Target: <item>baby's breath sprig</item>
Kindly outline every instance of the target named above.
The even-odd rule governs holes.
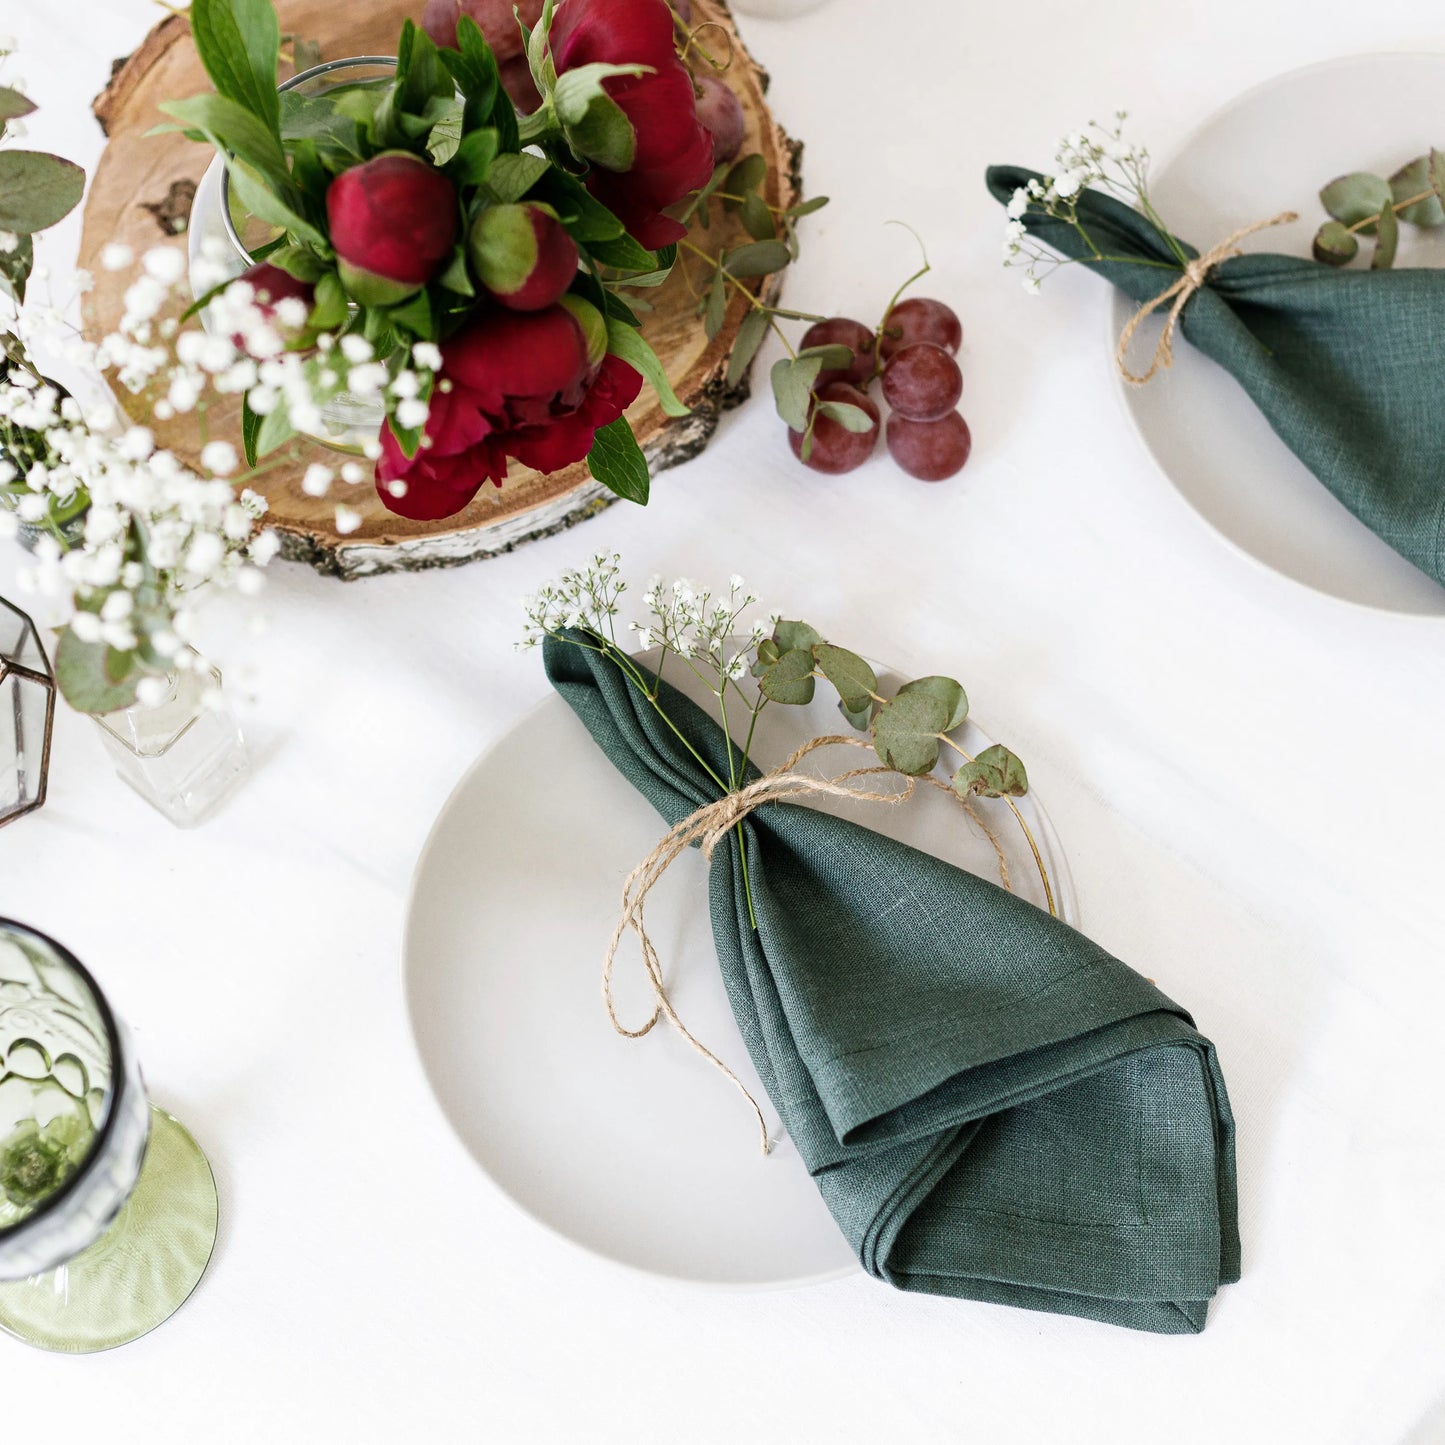
[[[1140,257],[1112,257],[1101,250],[1079,217],[1079,198],[1090,188],[1107,191],[1140,211],[1151,222],[1184,268],[1190,261],[1155,211],[1149,192],[1149,148],[1123,139],[1127,111],[1116,111],[1112,126],[1090,120],[1087,130],[1074,132],[1059,140],[1052,175],[1017,188],[1007,206],[1002,258],[1005,266],[1024,268],[1023,289],[1038,295],[1044,276],[1074,261],[1058,255],[1033,240],[1022,218],[1032,212],[1065,222],[1075,230],[1092,253],[1079,259],[1091,262],[1125,260],[1140,265]]]

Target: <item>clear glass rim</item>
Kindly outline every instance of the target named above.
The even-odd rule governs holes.
[[[25,1217],[0,1229],[0,1242],[27,1231],[80,1189],[104,1151],[104,1147],[121,1112],[119,1106],[126,1091],[126,1073],[123,1044],[117,1020],[107,999],[92,975],[76,956],[50,936],[33,927],[0,916],[0,936],[18,936],[48,951],[85,985],[102,1018],[112,1063],[110,1083],[106,1092],[106,1115],[93,1137],[85,1161],[64,1182]]]
[[[346,68],[367,66],[395,68],[398,62],[396,56],[355,56],[324,62],[297,74],[278,86],[278,93],[286,92],[312,79]],[[228,238],[236,252],[248,267],[255,264],[254,258],[245,246],[235,228],[230,209],[229,182],[229,167],[226,163],[225,153],[221,153],[222,169],[220,192],[222,222]]]

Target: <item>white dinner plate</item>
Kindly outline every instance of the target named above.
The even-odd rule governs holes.
[[[408,1000],[414,1035],[430,1085],[459,1138],[494,1183],[532,1218],[598,1255],[655,1274],[708,1284],[756,1287],[803,1284],[848,1274],[858,1265],[786,1137],[764,1159],[751,1115],[735,1090],[664,1024],[639,1041],[615,1035],[599,990],[602,955],[618,916],[621,881],[666,831],[660,817],[614,768],[560,697],[553,694],[472,766],[444,807],[417,866],[405,942]],[[671,996],[685,1024],[732,1067],[763,1106],[775,1139],[780,1127],[747,1056],[726,999],[711,937],[703,859],[693,850],[678,861],[648,900],[648,929],[662,957]],[[986,876],[998,877],[992,846],[953,800],[931,788],[904,807],[838,803],[835,810]],[[811,736],[849,732],[822,684],[812,706],[765,708],[753,752],[760,766],[773,767]],[[979,804],[1004,847],[1016,892],[1041,903],[1041,878],[1018,823],[1002,801]],[[1077,922],[1068,869],[1048,818],[1030,794],[1019,805],[1040,848],[1061,916]],[[629,951],[619,960],[617,994],[622,1018],[640,1023],[651,1010],[638,957]],[[868,754],[841,749],[814,755],[817,767],[838,772],[867,763]],[[970,723],[962,742],[975,753],[990,741]],[[709,702],[696,682],[686,691]]]
[[[1244,93],[1207,121],[1153,177],[1152,196],[1166,226],[1204,252],[1239,227],[1293,208],[1301,220],[1245,238],[1241,249],[1308,256],[1315,229],[1328,218],[1317,199],[1320,187],[1341,173],[1366,169],[1385,176],[1442,141],[1436,126],[1445,92],[1445,54],[1380,54],[1340,59],[1286,74]],[[1137,388],[1116,377],[1126,409],[1151,455],[1190,504],[1229,541],[1248,555],[1307,586],[1349,601],[1399,612],[1445,615],[1445,590],[1396,553],[1348,511],[1283,444],[1232,376],[1187,344],[1179,344],[1172,370]],[[1445,266],[1445,228],[1429,231],[1403,224],[1397,266]],[[1110,313],[1109,360],[1135,304],[1116,291]],[[1163,326],[1158,316],[1143,324],[1134,346],[1135,370],[1141,370]]]

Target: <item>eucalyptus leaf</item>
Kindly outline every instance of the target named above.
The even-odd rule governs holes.
[[[1327,265],[1338,267],[1346,265],[1358,255],[1359,243],[1356,235],[1340,222],[1331,220],[1321,226],[1313,241],[1312,252],[1315,260]]]
[[[898,696],[921,694],[933,697],[945,705],[948,719],[940,730],[946,733],[951,733],[961,726],[968,716],[969,704],[964,688],[955,679],[934,675],[911,681],[899,689]]]
[[[1390,269],[1393,265],[1398,245],[1399,223],[1392,205],[1387,203],[1382,209],[1379,216],[1377,241],[1371,263],[1371,269],[1376,270]]]
[[[870,731],[876,705],[872,699],[868,699],[864,707],[851,711],[841,699],[838,705],[840,712],[855,730],[866,733]]]
[[[744,226],[752,237],[757,240],[766,240],[775,238],[777,234],[777,226],[771,211],[757,192],[748,192],[740,208],[740,215]]]
[[[607,318],[608,351],[626,362],[639,372],[655,391],[666,415],[677,417],[691,415],[690,410],[679,401],[656,353],[638,331],[610,313]]]
[[[740,198],[757,189],[767,177],[767,162],[761,154],[752,153],[736,161],[728,171],[719,187],[726,195]],[[728,199],[723,202],[726,209],[737,210],[741,204],[741,199]]]
[[[1398,171],[1389,180],[1395,205],[1401,208],[1396,212],[1400,220],[1428,228],[1445,225],[1445,206],[1433,188],[1430,167],[1430,156],[1426,154],[1416,158]],[[1423,196],[1420,200],[1412,199]]]
[[[810,652],[816,646],[824,641],[822,635],[807,623],[796,620],[780,620],[776,623],[772,641],[783,652],[798,649]]]
[[[646,460],[627,420],[623,417],[598,430],[587,458],[592,476],[617,495],[646,507],[650,494],[650,474]]]
[[[727,297],[726,284],[720,273],[715,276],[707,297],[704,316],[704,327],[707,338],[712,341],[720,333],[725,321]]]
[[[1445,153],[1432,148],[1429,154],[1429,178],[1430,184],[1436,195],[1445,204]]]
[[[827,417],[843,427],[846,431],[856,434],[865,434],[873,430],[878,424],[863,408],[851,403],[822,400],[817,403],[817,414]]]
[[[772,368],[771,379],[778,414],[792,430],[801,433],[807,429],[814,385],[822,369],[822,358],[814,356],[799,358],[781,358]]]
[[[798,219],[814,213],[829,204],[829,196],[820,196],[805,201],[788,209],[784,214],[791,219]]]
[[[277,87],[277,67],[280,45],[279,23],[271,0],[192,0],[189,14],[193,38],[204,67],[218,93],[247,111],[273,134],[279,134],[280,110]]]
[[[77,205],[83,193],[85,179],[83,170],[69,161],[47,153],[8,149],[0,151],[0,230],[29,236],[53,226]]]
[[[769,328],[767,312],[751,308],[742,322],[730,356],[725,385],[731,390],[739,386],[746,375],[767,334]]]
[[[797,354],[801,357],[818,357],[824,370],[842,370],[852,366],[856,358],[852,348],[841,344],[829,344],[803,349]]]
[[[1376,217],[1383,208],[1393,203],[1390,183],[1373,173],[1357,172],[1336,178],[1321,190],[1319,198],[1326,211],[1334,218],[1348,226],[1353,226]],[[1368,226],[1360,228],[1367,234],[1372,234],[1372,229]]]
[[[853,713],[861,711],[872,702],[877,689],[877,678],[871,666],[859,655],[846,649],[822,642],[812,645],[812,654],[819,668],[837,690],[846,711]]]
[[[136,700],[136,690],[143,673],[135,664],[134,654],[117,652],[104,644],[83,642],[68,628],[62,632],[55,653],[55,672],[57,684],[66,701],[79,712],[95,715],[104,715],[130,706]]]
[[[787,705],[807,705],[815,695],[814,661],[811,651],[796,648],[783,652],[778,662],[762,674],[759,684],[761,692],[772,701]]]
[[[0,87],[0,123],[30,115],[36,110],[35,104],[17,90],[7,87]]]
[[[787,247],[781,242],[773,240],[751,242],[724,253],[720,264],[734,277],[741,279],[772,274],[787,267],[791,260]]]
[[[752,675],[756,678],[761,676],[781,658],[782,651],[776,641],[766,637],[758,646],[756,653],[756,659],[751,669]]]
[[[976,794],[991,798],[1006,796],[1018,797],[1027,793],[1028,781],[1023,762],[1003,745],[994,745],[981,752],[975,760],[962,766],[953,777],[953,788],[963,798]]]
[[[873,741],[880,760],[887,766],[909,776],[921,776],[930,772],[937,762],[940,749],[939,735],[949,715],[944,703],[924,692],[897,697],[879,710],[873,722]]]

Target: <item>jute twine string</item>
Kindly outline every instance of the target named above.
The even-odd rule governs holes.
[[[1116,363],[1123,378],[1133,385],[1145,385],[1161,370],[1172,367],[1174,334],[1185,306],[1205,283],[1210,272],[1224,261],[1243,254],[1236,244],[1253,233],[1298,220],[1298,214],[1293,211],[1284,211],[1273,217],[1250,224],[1235,231],[1211,250],[1190,261],[1176,281],[1135,313],[1121,333],[1116,353]],[[1143,375],[1133,373],[1128,366],[1127,354],[1138,327],[1149,315],[1173,301],[1149,368]]]
[[[995,851],[1004,888],[1012,890],[1005,854],[998,839],[968,801],[936,777],[909,777],[883,766],[852,769],[831,778],[795,771],[802,759],[820,748],[831,746],[869,747],[863,740],[841,736],[821,736],[803,745],[776,769],[743,788],[702,806],[672,828],[652,851],[625,879],[622,891],[622,913],[607,948],[603,964],[602,991],[607,1013],[617,1034],[628,1039],[642,1038],[664,1017],[692,1049],[728,1079],[746,1101],[758,1123],[763,1155],[772,1150],[767,1124],[759,1104],[734,1071],[696,1037],[681,1020],[668,994],[658,954],[645,927],[644,913],[647,896],[677,858],[696,842],[709,863],[716,848],[741,821],[763,805],[796,797],[836,797],[897,806],[912,798],[919,782],[940,789],[956,799],[987,836]],[[655,999],[653,1013],[640,1028],[628,1028],[617,1015],[613,994],[613,975],[619,946],[629,929],[635,935]],[[903,789],[889,793],[850,785],[858,779],[888,774],[903,781]]]

